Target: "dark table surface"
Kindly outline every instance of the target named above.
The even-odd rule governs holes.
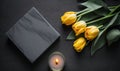
[[[120,71],[120,43],[119,41],[111,46],[110,47],[106,47],[106,46],[99,50],[94,56],[90,56],[90,47],[86,48],[81,52],[83,53],[76,53],[73,48],[72,45],[73,41],[66,41],[66,37],[70,31],[70,29],[63,26],[62,25],[60,19],[60,17],[64,12],[69,11],[76,11],[80,10],[78,7],[78,2],[83,2],[83,0],[78,0],[80,1],[74,0],[0,0],[0,71],[50,71],[48,64],[48,58],[51,53],[55,51],[59,51],[63,53],[65,55],[66,61],[65,66],[63,71]],[[28,61],[24,56],[16,47],[8,38],[5,34],[8,30],[11,27],[33,6],[35,6],[43,15],[49,22],[61,35],[60,39],[56,41],[53,45],[40,56],[33,64]],[[110,4],[108,5],[120,4],[120,1],[118,0],[106,0],[106,3]]]

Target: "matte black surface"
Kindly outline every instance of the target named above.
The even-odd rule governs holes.
[[[28,59],[29,60],[33,63],[41,54],[42,56],[42,53],[54,43],[58,38],[59,36],[60,38],[60,35],[49,23],[40,13],[35,7],[32,7],[22,18],[18,20],[16,24],[10,28],[6,34],[10,39],[17,47]]]
[[[59,51],[63,53],[66,59],[65,67],[63,71],[119,71],[120,69],[120,43],[119,41],[111,46],[110,47],[106,47],[106,46],[99,50],[95,55],[91,57],[90,54],[90,47],[84,49],[82,53],[76,53],[73,49],[72,45],[73,41],[66,41],[65,39],[69,32],[70,32],[70,28],[68,28],[64,26],[61,25],[60,17],[65,11],[69,11],[72,10],[77,11],[81,9],[78,9],[77,2],[79,0],[1,0],[0,3],[0,71],[50,71],[49,67],[48,66],[48,58],[51,53],[55,51]],[[31,64],[16,47],[8,38],[5,34],[11,26],[12,27],[29,9],[33,6],[35,6],[43,15],[48,21],[61,35],[60,39],[54,43],[51,47],[40,56],[34,64]],[[107,0],[105,1],[111,5],[116,4],[120,4],[120,1],[118,0]],[[78,2],[82,2],[82,0],[81,1]]]

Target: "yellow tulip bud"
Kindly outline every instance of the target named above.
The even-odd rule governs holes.
[[[75,40],[73,45],[74,49],[78,52],[81,52],[85,46],[86,45],[86,41],[85,38],[81,37],[79,38],[76,40]]]
[[[99,31],[98,27],[94,26],[88,26],[86,29],[85,33],[85,37],[86,39],[91,41],[92,40],[98,36],[99,32]]]
[[[61,16],[62,25],[63,24],[68,25],[72,25],[76,20],[77,19],[76,12],[70,11],[69,12],[65,12],[63,16]]]
[[[80,22],[76,22],[76,23],[72,25],[72,29],[74,30],[76,36],[80,35],[81,33],[85,32],[86,24],[86,22],[84,21],[78,21]]]

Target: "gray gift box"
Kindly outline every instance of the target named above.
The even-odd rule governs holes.
[[[29,61],[33,63],[49,46],[50,48],[50,45],[56,41],[56,40],[60,35],[48,22],[39,12],[35,7],[32,7],[21,19],[17,21],[17,22],[14,26],[10,28],[10,30],[6,33],[7,35],[10,39],[17,47],[27,58],[28,60],[29,58]]]

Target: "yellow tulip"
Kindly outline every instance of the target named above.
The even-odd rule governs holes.
[[[86,45],[86,41],[85,38],[81,37],[79,38],[76,40],[75,40],[73,45],[74,49],[78,52],[81,52],[85,46]]]
[[[98,27],[94,26],[88,26],[86,29],[85,33],[85,37],[86,39],[91,41],[92,40],[98,36],[99,32],[99,31]]]
[[[68,25],[72,25],[75,21],[76,23],[77,15],[76,17],[76,12],[70,11],[68,12],[66,12],[62,15],[64,16],[61,16],[62,25],[63,24]]]
[[[86,24],[86,22],[84,21],[78,21],[80,22],[76,22],[76,23],[72,25],[72,29],[74,30],[76,36],[80,35],[81,33],[85,32]]]

